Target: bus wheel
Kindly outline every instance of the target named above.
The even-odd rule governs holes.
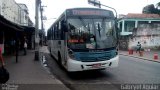
[[[51,47],[49,50],[51,54]]]
[[[61,66],[62,64],[62,62],[60,53],[58,53],[58,62]]]

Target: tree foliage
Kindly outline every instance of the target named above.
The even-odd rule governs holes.
[[[156,8],[153,4],[148,5],[144,7],[142,13],[151,14],[160,14],[160,2],[156,4]]]
[[[156,5],[157,7],[155,8],[160,9],[160,3],[159,1]]]

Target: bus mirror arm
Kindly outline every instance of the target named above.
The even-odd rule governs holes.
[[[119,37],[120,39],[119,29],[120,28],[116,27],[117,32],[116,30],[117,42],[118,45],[119,43]]]
[[[119,28],[117,22],[117,20],[115,20],[115,27],[116,33],[117,43],[118,46],[119,42],[119,36],[120,38],[119,32]]]

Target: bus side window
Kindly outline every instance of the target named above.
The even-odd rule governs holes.
[[[49,28],[48,35],[48,40],[50,40],[50,30]]]
[[[64,20],[62,20],[61,23],[61,27],[64,32],[68,32],[67,26],[67,22]]]
[[[58,25],[56,25],[55,32],[55,39],[58,40]]]
[[[60,26],[61,24],[61,39],[64,39],[65,32],[67,32],[67,26],[66,21],[62,20]]]
[[[58,24],[58,29],[57,34],[58,36],[57,35],[58,40],[61,40],[61,25],[59,21]]]
[[[51,34],[50,32],[51,36],[51,40],[53,40],[53,34],[52,36],[53,32],[53,29],[51,27]]]
[[[54,27],[52,27],[52,38],[54,41]]]
[[[53,33],[54,37],[53,37],[55,41],[56,35],[55,31],[56,33],[56,29],[54,25],[53,29],[54,27],[54,32]]]

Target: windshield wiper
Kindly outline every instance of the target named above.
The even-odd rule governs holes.
[[[82,24],[84,27],[85,28],[86,28],[87,30],[86,25],[84,21],[80,16],[79,18],[82,23]]]
[[[89,22],[88,25],[88,31],[90,36],[90,30],[91,32],[89,24]]]
[[[100,38],[101,38],[101,33],[100,24],[98,22],[98,30]]]
[[[95,36],[95,42],[96,46],[95,44],[95,49],[97,49],[97,37],[95,29],[96,31],[96,29],[94,20],[92,18],[93,28]]]

